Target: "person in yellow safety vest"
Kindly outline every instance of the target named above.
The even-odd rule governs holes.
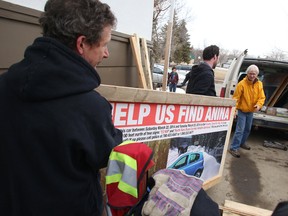
[[[155,164],[152,160],[153,152],[151,148],[149,148],[147,144],[131,141],[125,141],[113,149],[110,155],[108,164],[107,168],[106,181],[106,188],[108,211],[108,215],[117,216],[122,216],[126,214],[131,208],[139,202],[145,193],[146,189],[146,178],[147,171]]]

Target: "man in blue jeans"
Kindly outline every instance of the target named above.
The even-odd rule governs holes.
[[[233,139],[230,148],[229,152],[235,157],[240,158],[239,148],[242,148],[250,151],[250,147],[245,143],[250,133],[252,125],[253,117],[253,112],[259,111],[263,105],[265,100],[265,96],[263,88],[263,85],[261,81],[257,79],[259,72],[259,68],[255,65],[250,65],[246,71],[247,76],[243,80],[239,82],[234,93],[233,98],[237,100],[236,104],[236,108],[238,112],[238,117]]]

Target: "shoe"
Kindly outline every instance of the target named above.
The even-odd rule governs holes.
[[[243,144],[241,145],[240,146],[240,147],[246,150],[250,150],[251,149],[247,144]]]
[[[240,158],[240,154],[238,150],[235,150],[231,149],[227,151],[233,156],[237,158]]]

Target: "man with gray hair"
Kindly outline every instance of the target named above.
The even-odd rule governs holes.
[[[97,65],[105,58],[110,57],[107,45],[111,39],[111,32],[116,23],[116,19],[108,5],[96,0],[48,0],[40,20],[43,31],[43,37],[36,38],[33,44],[26,49],[23,60],[11,66],[0,78],[0,98],[2,102],[0,108],[0,174],[0,216],[98,216],[102,215],[103,205],[99,169],[106,167],[111,150],[122,141],[122,132],[114,127],[111,115],[112,105],[94,89],[100,85],[101,80],[96,70]]]
[[[250,150],[250,147],[245,143],[250,133],[252,125],[253,117],[253,113],[259,111],[263,105],[265,101],[265,96],[262,83],[257,77],[259,73],[259,68],[255,65],[250,65],[246,71],[247,76],[237,84],[235,92],[232,99],[236,99],[236,107],[238,114],[237,122],[233,138],[232,143],[229,150],[232,156],[239,158],[240,156],[239,149],[240,147],[246,150]]]

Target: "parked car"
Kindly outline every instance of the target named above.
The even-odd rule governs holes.
[[[203,152],[196,152],[198,153],[193,152],[189,152],[187,153],[186,153],[177,158],[177,160],[171,165],[167,168],[173,169],[177,169],[185,171],[186,174],[195,176],[199,178],[201,176],[204,169],[204,161]]]
[[[164,66],[159,64],[154,64],[153,69],[152,81],[156,87],[161,87],[163,82],[163,76],[164,70]],[[182,85],[181,84],[184,80],[185,79],[185,75],[180,71],[180,72],[177,70],[179,81],[178,80],[178,85]],[[169,67],[168,71],[171,72],[171,70]]]
[[[232,98],[233,95],[238,82],[243,79],[246,75],[245,71],[249,65],[253,64],[257,65],[259,69],[259,73],[258,78],[263,82],[263,86],[266,98],[264,105],[260,111],[254,114],[253,122],[253,126],[271,128],[288,131],[288,62],[257,58],[246,58],[247,50],[246,50],[232,61],[227,73],[220,93],[220,97]]]
[[[187,73],[191,71],[192,67],[192,65],[177,65],[176,67],[178,75],[179,75],[179,79],[178,86],[181,87],[181,85],[183,82],[185,78]]]
[[[191,71],[192,67],[192,65],[177,65],[176,68],[178,72],[184,75],[186,75],[186,73]]]
[[[154,64],[153,69],[152,82],[157,86],[155,87],[160,87],[162,86],[164,69],[164,66],[158,64]]]

